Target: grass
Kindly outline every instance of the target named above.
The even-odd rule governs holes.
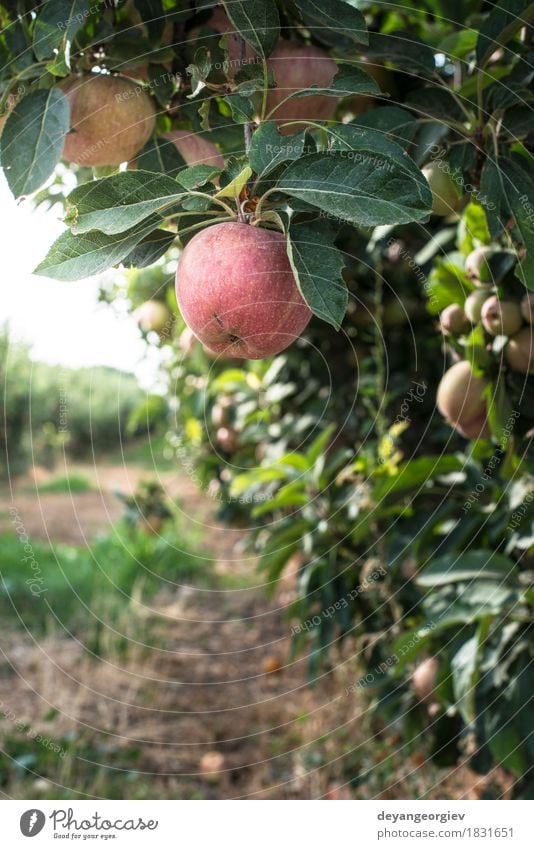
[[[97,631],[101,642],[104,632],[124,619],[135,619],[133,607],[148,600],[162,587],[171,591],[179,584],[209,585],[213,579],[210,573],[210,560],[202,549],[199,539],[188,530],[169,523],[164,539],[120,523],[105,537],[97,538],[89,548],[33,542],[29,553],[13,533],[0,534],[0,618],[5,627],[8,623],[28,628],[32,633],[43,633],[63,628],[70,632],[87,634],[89,630]]]
[[[151,471],[172,471],[176,469],[176,459],[170,454],[164,434],[147,439],[146,437],[141,440],[126,442],[121,451],[116,451],[101,460],[110,465],[125,465],[138,466]]]
[[[93,487],[90,481],[85,475],[79,473],[75,473],[70,475],[58,477],[51,480],[38,486],[39,494],[56,493],[82,493],[91,491]]]

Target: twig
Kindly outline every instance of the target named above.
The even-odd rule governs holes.
[[[245,153],[248,154],[252,140],[253,130],[253,124],[250,122],[245,122],[244,127],[244,135]],[[246,45],[245,41],[241,35],[238,36],[239,50],[239,62],[242,67],[245,63],[245,57]]]

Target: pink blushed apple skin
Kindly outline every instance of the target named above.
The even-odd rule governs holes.
[[[244,224],[228,222],[212,226],[199,233],[188,243],[181,256],[176,275],[176,291],[178,303],[184,320],[203,344],[215,353],[238,358],[259,359],[276,354],[288,347],[303,332],[311,317],[311,312],[298,290],[287,254],[285,237],[280,233]]]
[[[169,327],[172,317],[171,313],[165,304],[160,301],[154,300],[150,300],[145,302],[134,311],[133,316],[141,331],[145,333],[151,332],[162,333]]]
[[[484,302],[481,311],[481,317],[483,325],[487,332],[493,335],[501,335],[510,336],[517,332],[521,327],[523,322],[520,307],[518,303],[511,301],[502,301],[496,296],[492,296]]]
[[[534,331],[532,326],[525,326],[510,339],[505,349],[505,356],[509,366],[514,370],[524,374],[534,374]]]
[[[187,165],[203,164],[217,167],[222,169],[224,166],[224,158],[214,144],[190,131],[186,130],[175,130],[164,134],[164,138],[173,143],[183,158]]]
[[[301,45],[281,40],[267,61],[268,67],[274,74],[278,86],[269,90],[267,98],[267,113],[279,106],[273,114],[273,118],[279,126],[279,131],[284,135],[294,133],[302,127],[296,126],[281,128],[280,125],[289,121],[306,120],[319,121],[331,118],[337,107],[337,98],[321,95],[312,95],[300,98],[293,98],[278,106],[292,93],[312,86],[329,87],[338,69],[336,64],[324,51],[312,45]]]
[[[81,77],[70,76],[60,85],[69,101],[71,130],[65,137],[63,157],[67,162],[88,166],[114,166],[130,160],[138,153],[152,135],[155,125],[156,113],[151,97],[131,80],[125,77],[106,74],[85,74]]]
[[[486,402],[482,394],[488,382],[483,378],[474,375],[468,362],[463,360],[456,363],[445,372],[439,385],[436,399],[438,410],[454,429],[463,436],[470,439],[479,438],[487,438],[492,434],[487,419]]]

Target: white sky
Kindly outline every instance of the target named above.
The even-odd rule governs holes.
[[[117,314],[116,307],[98,303],[98,277],[76,282],[61,282],[33,275],[32,271],[44,256],[52,242],[65,228],[60,219],[61,211],[32,209],[31,200],[19,204],[14,200],[0,170],[0,219],[3,223],[0,250],[0,326],[8,321],[12,338],[30,343],[32,359],[73,367],[105,365],[136,373],[145,389],[152,384],[161,352],[143,341],[137,327],[128,313]]]

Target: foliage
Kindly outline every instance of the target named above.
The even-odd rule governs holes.
[[[108,646],[118,638],[122,628],[128,629],[128,620],[138,619],[140,606],[164,586],[172,588],[185,582],[204,583],[210,577],[199,538],[174,521],[167,526],[165,537],[155,536],[138,527],[126,523],[117,525],[108,535],[94,541],[89,549],[80,547],[32,541],[32,555],[23,562],[24,552],[20,540],[11,532],[2,534],[0,550],[0,605],[3,621],[39,633],[65,631],[70,634],[83,634],[96,652],[99,645]],[[27,581],[38,573],[31,563],[36,563],[43,580],[30,586]],[[117,633],[113,631],[121,623]]]
[[[92,487],[91,483],[85,475],[76,473],[65,476],[55,477],[49,481],[38,486],[39,494],[50,493],[78,493],[91,491]]]
[[[31,456],[33,462],[53,466],[66,448],[73,455],[83,456],[93,450],[110,450],[135,436],[151,432],[162,425],[166,417],[166,403],[156,395],[154,401],[145,397],[133,376],[107,368],[73,370],[32,362],[26,346],[11,342],[6,332],[0,334],[0,377],[4,393],[3,406],[5,417],[0,432],[0,446],[1,450],[0,473],[4,476],[22,471]]]

